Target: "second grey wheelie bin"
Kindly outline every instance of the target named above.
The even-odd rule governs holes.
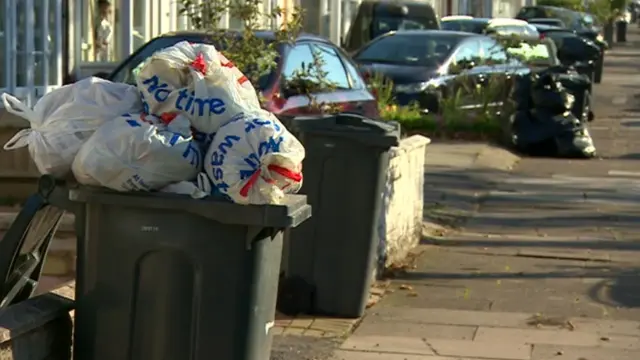
[[[335,116],[282,118],[283,123],[301,140],[306,150],[306,156],[303,164],[304,180],[301,193],[306,194],[314,212],[313,217],[300,226],[289,231],[283,266],[285,270],[278,301],[279,309],[286,313],[302,312],[347,317],[358,317],[363,314],[368,298],[378,241],[377,226],[380,213],[383,190],[389,163],[389,149],[399,143],[400,129],[398,123],[377,121],[353,114],[341,114]]]
[[[269,360],[274,320],[283,230],[297,225],[311,216],[311,209],[303,195],[288,195],[281,205],[240,205],[220,200],[194,199],[174,194],[119,193],[97,188],[70,189],[69,198],[78,204],[75,212],[78,235],[78,247],[74,349],[74,360],[174,360],[183,359],[206,360]]]

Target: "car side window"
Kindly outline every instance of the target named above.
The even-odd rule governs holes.
[[[333,47],[318,44],[312,44],[311,46],[313,51],[319,56],[323,63],[322,67],[326,75],[325,79],[332,88],[341,89],[350,89],[350,84],[349,79],[344,65],[339,55]]]
[[[315,82],[318,80],[304,75],[308,75],[306,70],[314,61],[314,60],[311,48],[308,44],[300,44],[291,48],[287,54],[285,63],[282,72],[282,77],[285,82],[302,79],[303,80],[311,82]]]
[[[477,63],[481,58],[480,55],[480,46],[478,40],[474,40],[463,43],[458,49],[455,55],[453,60],[454,64],[458,64],[462,62],[469,61],[473,61]]]
[[[352,61],[342,53],[336,50],[343,64],[346,69],[349,79],[350,87],[354,89],[364,89],[366,86],[358,70]]]
[[[508,56],[504,48],[499,44],[495,41],[490,39],[483,39],[480,44],[485,64],[490,66],[495,65],[504,64],[508,62]]]

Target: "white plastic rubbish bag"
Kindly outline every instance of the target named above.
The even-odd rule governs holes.
[[[25,119],[30,123],[30,128],[21,130],[3,146],[6,151],[28,146],[30,154],[41,174],[49,174],[59,178],[66,176],[69,172],[73,161],[80,148],[99,126],[121,114],[141,111],[142,107],[136,87],[92,77],[54,90],[43,96],[32,109],[10,94],[4,93],[1,97],[6,111]]]
[[[305,154],[302,144],[271,114],[264,110],[247,115],[239,115],[223,126],[216,133],[205,158],[205,171],[218,191],[237,203],[246,204],[278,204],[285,193],[296,193],[302,185],[302,164]]]
[[[195,178],[202,166],[202,155],[196,143],[192,140],[187,119],[181,116],[176,117],[167,125],[155,117],[143,114],[126,114],[104,124],[93,135],[81,148],[73,163],[72,170],[79,183],[89,185],[103,186],[120,191],[147,191],[160,189],[170,184]]]
[[[187,116],[195,129],[205,137],[216,132],[219,127],[227,122],[238,113],[260,109],[260,104],[255,90],[246,77],[226,58],[211,45],[203,44],[195,44],[185,41],[156,52],[141,69],[137,76],[137,84],[147,113],[154,114],[168,113],[176,111]]]

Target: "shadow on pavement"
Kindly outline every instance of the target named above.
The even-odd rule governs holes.
[[[608,279],[602,280],[590,289],[589,296],[592,300],[604,305],[616,307],[636,308],[640,307],[640,268],[636,268],[623,271]]]

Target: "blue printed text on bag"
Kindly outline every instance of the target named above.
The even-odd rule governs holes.
[[[210,114],[221,115],[227,110],[224,101],[219,98],[200,98],[196,97],[194,92],[187,89],[182,89],[178,91],[178,95],[174,105],[177,109],[196,116],[204,116]],[[147,91],[158,103],[167,102],[172,91],[167,83],[161,83],[159,77],[155,75],[143,81]]]
[[[224,175],[223,171],[221,167],[224,163],[225,156],[229,148],[233,147],[233,145],[241,140],[240,136],[232,135],[226,135],[224,140],[219,143],[216,150],[211,154],[210,164],[213,168],[213,180],[218,190],[224,193],[228,191],[229,185],[222,180]]]

